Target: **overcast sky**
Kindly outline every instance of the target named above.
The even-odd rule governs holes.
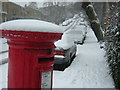
[[[24,5],[27,4],[30,2],[37,2],[38,6],[38,7],[42,7],[43,6],[43,2],[49,2],[53,1],[62,2],[72,2],[81,1],[79,0],[10,0],[8,1],[13,2],[22,6],[26,6]]]
[[[25,2],[25,0],[8,0],[11,2],[13,2],[22,6],[26,6],[24,5],[27,4],[32,1],[34,1],[32,0],[26,0],[28,2]],[[37,2],[38,6],[38,7],[42,7],[43,5],[44,0],[34,0],[35,1],[33,2]],[[39,1],[39,2],[38,3],[38,1]]]
[[[87,1],[89,0],[8,0],[9,1],[14,2],[22,6],[26,5],[24,4],[29,4],[26,2],[39,2],[38,5],[38,7],[42,7],[43,5],[42,6],[43,2],[46,2],[56,1],[61,2],[82,2]],[[112,1],[116,2],[114,1],[120,1],[120,0],[91,0],[88,1],[94,2],[114,2]],[[3,0],[3,1],[4,1],[5,0]]]
[[[24,5],[29,3],[27,2],[38,2],[38,7],[42,7],[43,6],[43,2],[54,2],[52,1],[59,2],[78,2],[76,1],[80,2],[84,0],[7,0],[13,2],[14,2],[22,6],[24,6]]]

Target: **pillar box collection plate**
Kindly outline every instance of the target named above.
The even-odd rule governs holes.
[[[59,30],[57,32],[57,29],[60,29],[57,25],[56,25],[38,20],[32,20],[28,19],[24,20],[20,19],[22,20],[15,20],[6,22],[1,24],[0,27],[0,34],[8,40],[9,50],[8,70],[8,88],[47,88],[52,89],[52,79],[53,73],[54,55],[54,51],[55,45],[54,47],[54,42],[60,39],[61,39],[62,33],[62,29],[61,31]],[[54,30],[52,29],[56,29],[56,30],[56,31]],[[46,27],[48,27],[48,28],[47,30]],[[51,27],[50,29],[49,26]],[[57,26],[58,28],[56,28]]]

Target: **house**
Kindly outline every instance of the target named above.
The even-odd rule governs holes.
[[[0,23],[6,21],[6,18],[7,12],[4,11],[2,6],[4,2],[8,2],[8,0],[0,0]]]
[[[29,7],[23,7],[15,3],[11,2],[3,2],[2,5],[3,10],[6,12],[7,12],[6,19],[6,21],[17,19],[24,19],[28,18],[33,19],[43,19],[44,17],[44,16],[40,11],[33,9]]]

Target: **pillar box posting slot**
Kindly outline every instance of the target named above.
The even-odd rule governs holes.
[[[22,20],[15,20],[6,22],[1,24],[0,27],[0,31],[3,37],[7,38],[9,46],[9,52],[8,71],[8,88],[48,88],[52,89],[52,76],[53,72],[54,56],[54,47],[55,49],[54,42],[62,37],[62,30],[60,30],[60,27],[54,24],[38,20],[32,20],[28,19],[24,20],[24,19]]]

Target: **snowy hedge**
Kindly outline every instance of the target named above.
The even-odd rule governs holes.
[[[109,3],[110,7],[111,8],[107,10],[109,16],[106,17],[106,22],[104,22],[108,24],[107,25],[105,34],[106,40],[106,44],[105,44],[106,46],[105,51],[106,49],[106,54],[108,59],[109,65],[111,69],[111,73],[115,82],[116,89],[117,88],[119,88],[120,90],[120,22],[118,22],[118,18],[120,17],[120,14],[118,14],[118,3]]]

